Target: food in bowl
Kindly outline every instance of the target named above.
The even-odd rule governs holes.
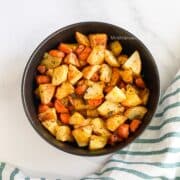
[[[63,142],[76,143],[80,148],[87,147],[91,150],[101,149],[108,145],[112,146],[116,144],[124,141],[139,128],[145,115],[148,110],[146,106],[149,96],[149,90],[146,85],[141,74],[142,67],[140,55],[138,51],[133,52],[130,56],[123,54],[123,47],[119,41],[113,41],[109,43],[107,34],[103,33],[85,35],[76,31],[75,36],[76,42],[71,43],[61,42],[57,48],[45,53],[43,59],[37,68],[36,85],[35,93],[39,103],[38,108],[38,118],[46,129],[58,140]]]

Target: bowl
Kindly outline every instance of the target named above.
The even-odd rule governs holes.
[[[150,122],[156,110],[158,103],[159,98],[160,86],[159,75],[157,67],[153,58],[150,52],[140,40],[132,34],[125,30],[117,26],[110,24],[99,22],[81,22],[79,23],[73,24],[60,29],[53,33],[44,40],[35,50],[28,61],[24,71],[22,82],[22,100],[25,112],[29,121],[38,134],[46,141],[60,150],[73,154],[84,156],[92,156],[103,155],[107,154],[112,153],[125,147],[134,141],[146,128]],[[119,40],[122,44],[125,53],[129,55],[133,53],[136,49],[139,51],[142,61],[142,73],[148,88],[150,89],[150,95],[147,107],[149,109],[148,113],[144,116],[143,122],[139,129],[125,141],[114,146],[110,147],[110,146],[100,150],[92,151],[85,149],[79,148],[75,145],[61,142],[56,140],[41,124],[37,117],[37,102],[34,95],[35,84],[36,68],[39,64],[43,56],[44,52],[48,51],[53,48],[57,47],[60,42],[71,42],[75,41],[74,37],[75,31],[78,31],[86,34],[93,33],[107,33],[109,40]]]

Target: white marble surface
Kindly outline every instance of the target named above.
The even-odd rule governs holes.
[[[0,140],[1,144],[0,149],[0,160],[12,163],[23,169],[31,175],[38,175],[43,174],[49,177],[59,177],[62,175],[69,177],[79,178],[96,170],[105,162],[108,156],[98,157],[92,158],[70,155],[60,151],[51,146],[42,139],[37,134],[30,125],[24,113],[21,101],[20,89],[22,74],[28,59],[35,47],[48,35],[59,28],[75,22],[84,21],[103,21],[121,26],[133,33],[142,40],[149,49],[153,55],[159,68],[162,92],[167,87],[171,79],[180,66],[180,0],[153,0],[149,1],[141,0],[57,0],[33,0],[29,1],[21,0],[12,1],[8,0],[0,0],[0,20],[1,24],[0,29],[0,50],[1,54],[0,59],[1,64],[0,69]]]

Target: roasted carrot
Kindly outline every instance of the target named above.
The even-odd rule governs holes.
[[[80,55],[81,53],[85,48],[85,46],[83,45],[79,45],[75,51],[77,55]]]
[[[113,86],[106,86],[104,89],[105,94],[106,93],[110,92],[113,88]]]
[[[37,68],[37,70],[40,72],[38,73],[44,74],[46,71],[46,67],[43,65],[39,65]]]
[[[120,78],[120,76],[119,69],[117,68],[112,68],[112,74],[110,84],[111,86],[115,86],[118,82]]]
[[[91,80],[96,82],[99,81],[99,76],[97,72],[96,73],[95,72],[91,78]]]
[[[87,101],[90,106],[96,106],[100,105],[103,101],[103,99],[90,99]]]
[[[40,104],[38,107],[38,112],[41,113],[42,113],[49,109],[49,106],[48,105]]]
[[[50,55],[55,57],[62,58],[65,56],[64,52],[57,50],[50,50],[49,53]]]
[[[54,105],[57,112],[60,113],[68,113],[69,112],[68,109],[69,108],[67,108],[62,104],[60,100],[55,100],[55,101]]]
[[[50,101],[47,105],[50,107],[54,107],[54,104],[51,102]]]
[[[67,44],[61,43],[60,44],[58,47],[59,50],[65,53],[67,53],[67,54],[72,52],[72,48],[70,48]]]
[[[79,55],[79,59],[85,61],[88,57],[91,51],[91,48],[90,47],[86,47]]]
[[[123,124],[119,126],[118,129],[118,134],[120,138],[124,138],[124,139],[128,138],[129,134],[129,125],[127,124]]]
[[[141,123],[142,122],[138,119],[135,119],[131,121],[130,126],[130,130],[131,132],[135,132]]]
[[[124,82],[120,82],[119,87],[122,88],[126,88],[126,84]]]
[[[37,77],[36,75],[36,80],[37,84],[41,84],[50,83],[51,80],[49,76],[43,75],[38,75]]]
[[[83,95],[87,88],[87,85],[85,84],[84,84],[77,86],[77,88],[75,89],[75,93],[78,95]]]
[[[65,124],[69,124],[70,114],[68,113],[61,113],[60,116],[60,120]]]
[[[108,142],[110,145],[114,145],[117,141],[118,143],[119,137],[115,134],[111,134],[113,135],[110,135]]]
[[[144,82],[142,78],[140,77],[139,77],[135,79],[135,84],[140,88],[145,88],[146,87]]]

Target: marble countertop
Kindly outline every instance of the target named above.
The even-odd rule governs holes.
[[[180,0],[153,0],[149,1],[139,0],[90,0],[39,0],[37,1],[33,0],[29,1],[19,0],[15,1],[5,0],[7,1],[0,0],[0,20],[1,24],[0,33],[1,41],[0,46],[1,52],[0,63],[1,61],[0,72],[0,138],[1,143],[0,154],[0,160],[8,162],[16,165],[30,175],[38,176],[42,174],[47,177],[60,177],[62,175],[68,178],[73,177],[73,179],[81,177],[95,171],[103,165],[109,156],[95,157],[83,157],[71,155],[58,150],[47,143],[33,130],[24,113],[21,101],[21,82],[23,70],[26,63],[32,52],[39,43],[48,35],[58,29],[69,24],[82,21],[101,21],[111,23],[122,27],[130,31],[143,41],[145,45],[149,48],[155,59],[159,69],[162,93],[168,85],[180,66],[180,13],[179,9],[180,5]]]

